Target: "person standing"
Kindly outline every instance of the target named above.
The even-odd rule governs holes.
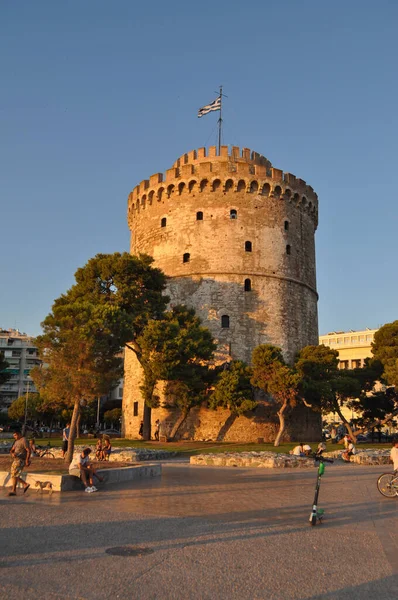
[[[30,459],[31,451],[28,443],[25,437],[22,436],[20,430],[13,433],[14,441],[13,445],[11,448],[10,453],[13,459],[11,466],[12,489],[8,496],[16,496],[16,489],[17,483],[21,483],[23,486],[23,494],[27,491],[31,484],[26,483],[21,477],[24,466],[28,467],[30,464]]]
[[[395,438],[393,442],[393,446],[390,452],[390,458],[394,465],[394,471],[398,471],[398,438]]]
[[[62,458],[64,458],[66,453],[67,453],[68,448],[68,444],[70,432],[70,423],[67,423],[65,428],[63,429],[62,446]]]
[[[155,441],[159,441],[159,435],[160,425],[160,421],[158,418],[155,422],[155,426],[154,435]]]
[[[139,436],[143,438],[143,432],[144,424],[143,420],[141,420],[139,430]]]

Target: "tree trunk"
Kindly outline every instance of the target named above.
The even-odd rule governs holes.
[[[76,438],[77,422],[80,415],[80,398],[75,400],[74,405],[71,422],[69,435],[68,448],[66,456],[66,460],[69,465],[72,461],[74,449],[74,442]]]
[[[343,415],[337,400],[335,404],[335,409],[341,420],[342,420],[346,427],[348,431],[349,435],[354,442],[356,442],[356,436],[353,431],[350,425]]]
[[[224,441],[225,437],[227,433],[230,429],[235,421],[239,415],[235,412],[231,412],[230,414],[221,428],[217,436],[217,441]]]
[[[146,441],[150,441],[151,439],[151,407],[149,406],[145,403],[144,405],[143,422],[144,420],[143,427],[143,440]]]
[[[274,443],[274,447],[278,447],[280,443],[280,441],[285,429],[285,412],[288,406],[288,402],[285,402],[277,412],[279,420],[279,429]]]
[[[81,433],[80,429],[81,421],[81,412],[79,409],[79,411],[76,424],[76,437],[79,438],[80,438]]]
[[[170,434],[170,440],[174,440],[176,434],[181,426],[185,421],[189,413],[189,409],[182,409],[181,413],[179,417],[174,425],[172,430]]]

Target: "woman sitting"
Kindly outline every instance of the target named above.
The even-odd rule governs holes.
[[[99,438],[96,445],[96,459],[98,460],[102,460],[103,458],[103,449],[102,442],[101,438]]]
[[[351,438],[348,437],[347,441],[348,445],[346,449],[342,454],[341,457],[344,461],[349,462],[350,462],[350,457],[356,453],[356,449],[355,446],[352,441]]]
[[[112,449],[112,446],[109,438],[107,437],[106,436],[104,440],[103,453],[103,458],[105,461],[109,460]]]

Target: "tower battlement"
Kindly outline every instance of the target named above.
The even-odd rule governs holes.
[[[207,149],[204,147],[189,152],[180,157],[173,165],[175,167],[180,167],[187,164],[196,164],[207,160],[223,162],[230,161],[238,163],[248,163],[261,166],[272,167],[271,162],[266,158],[258,153],[246,148],[241,149],[236,146],[232,146],[230,150],[228,146],[221,146],[219,154],[217,146],[212,146]]]
[[[247,148],[231,147],[230,152],[227,146],[222,146],[218,155],[216,146],[212,146],[207,150],[203,147],[185,154],[178,158],[172,168],[163,173],[155,173],[134,188],[128,198],[128,222],[132,228],[135,215],[155,203],[174,196],[212,191],[221,191],[225,194],[243,191],[249,194],[255,194],[267,197],[285,199],[311,215],[316,229],[318,221],[318,198],[312,187],[303,180],[292,174],[273,167],[271,162],[263,156]]]

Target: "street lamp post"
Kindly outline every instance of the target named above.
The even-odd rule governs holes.
[[[97,420],[96,427],[99,432],[100,426],[100,397],[98,397],[97,402]]]
[[[25,409],[24,420],[23,431],[23,435],[25,435],[26,431],[27,422],[28,406],[29,385],[29,380],[27,380],[27,386],[25,400]]]

